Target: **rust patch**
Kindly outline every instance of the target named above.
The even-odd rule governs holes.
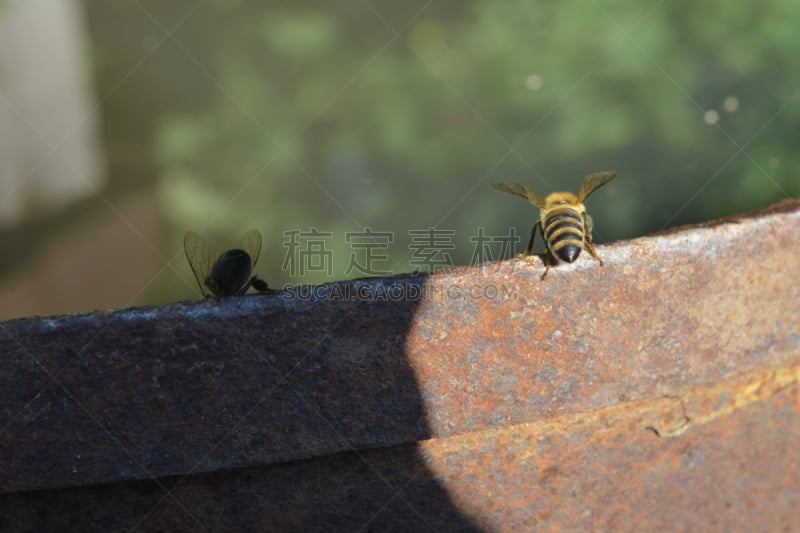
[[[559,265],[543,281],[538,278],[543,268],[540,258],[484,265],[482,269],[462,269],[430,279],[426,287],[433,295],[451,294],[444,304],[441,300],[422,301],[407,340],[406,352],[423,389],[429,422],[438,436],[603,407],[623,401],[660,396],[792,360],[800,338],[800,294],[786,289],[796,286],[795,275],[800,269],[795,233],[800,223],[796,200],[793,211],[783,207],[774,215],[735,219],[734,223],[710,225],[598,248],[606,264],[602,267],[583,256],[573,265]],[[496,298],[474,297],[492,291],[500,295]]]
[[[756,372],[685,392],[680,397],[648,399],[582,413],[420,443],[427,464],[454,497],[456,503],[488,531],[514,531],[521,528],[593,530],[602,527],[626,532],[654,529],[683,530],[722,528],[784,530],[798,518],[793,506],[800,477],[800,451],[796,446],[800,416],[800,359],[793,366]],[[674,437],[659,440],[655,435]]]

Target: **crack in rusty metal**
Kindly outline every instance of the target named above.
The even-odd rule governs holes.
[[[645,426],[645,429],[652,430],[656,435],[664,437],[676,437],[682,435],[692,426],[704,425],[729,415],[754,403],[763,401],[796,385],[800,380],[800,353],[798,361],[787,367],[769,369],[765,371],[756,371],[705,387],[700,387],[684,392],[680,395],[669,395],[669,399],[679,402],[683,419],[679,424],[671,426],[662,422]],[[718,406],[708,409],[707,405]],[[725,401],[725,397],[730,397],[730,401]]]

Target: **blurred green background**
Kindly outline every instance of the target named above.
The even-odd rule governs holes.
[[[544,195],[554,190],[577,191],[584,174],[613,168],[619,175],[586,202],[595,220],[595,242],[629,239],[671,226],[755,210],[786,197],[800,197],[798,136],[800,132],[799,3],[795,0],[709,2],[569,1],[452,1],[260,2],[240,0],[162,1],[91,0],[79,5],[85,17],[107,177],[99,198],[91,196],[78,207],[35,217],[2,233],[8,245],[24,251],[2,264],[6,277],[30,270],[37,246],[53,240],[74,219],[91,221],[93,205],[103,212],[135,193],[150,199],[159,225],[153,233],[141,232],[131,216],[123,239],[147,240],[146,252],[153,255],[146,285],[118,271],[112,286],[136,285],[100,303],[111,308],[192,298],[199,294],[183,257],[182,238],[188,229],[231,243],[250,227],[259,228],[264,240],[258,271],[273,287],[363,276],[347,269],[353,250],[344,235],[367,227],[395,234],[376,270],[412,271],[409,229],[453,229],[451,258],[459,266],[474,259],[474,237],[481,226],[487,235],[506,235],[515,226],[524,247],[537,211],[525,202],[489,188],[491,181],[522,182]],[[314,228],[330,233],[331,272],[310,271],[299,277],[286,269],[286,232]],[[80,311],[97,304],[77,296],[55,311]],[[54,311],[45,305],[24,313]]]

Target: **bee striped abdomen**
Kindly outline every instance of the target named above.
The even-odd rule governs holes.
[[[571,263],[575,261],[583,248],[584,234],[584,228],[582,218],[578,210],[567,207],[549,211],[545,217],[543,232],[544,237],[551,251],[559,259]]]

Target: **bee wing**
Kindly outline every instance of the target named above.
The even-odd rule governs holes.
[[[194,274],[201,291],[204,297],[210,296],[210,292],[205,285],[205,281],[211,273],[212,266],[217,257],[217,255],[209,245],[206,240],[192,230],[185,235],[184,242],[184,250],[189,264]]]
[[[491,186],[496,189],[505,192],[525,198],[531,203],[541,208],[545,206],[544,200],[535,192],[524,185],[516,183],[511,184],[499,183],[492,183]]]
[[[251,229],[245,233],[239,242],[238,247],[248,253],[252,260],[252,266],[255,267],[261,250],[262,240],[260,233],[257,229]]]
[[[584,179],[578,194],[578,202],[582,202],[597,189],[608,182],[616,176],[616,171],[606,171],[608,172],[603,172],[587,175]]]

